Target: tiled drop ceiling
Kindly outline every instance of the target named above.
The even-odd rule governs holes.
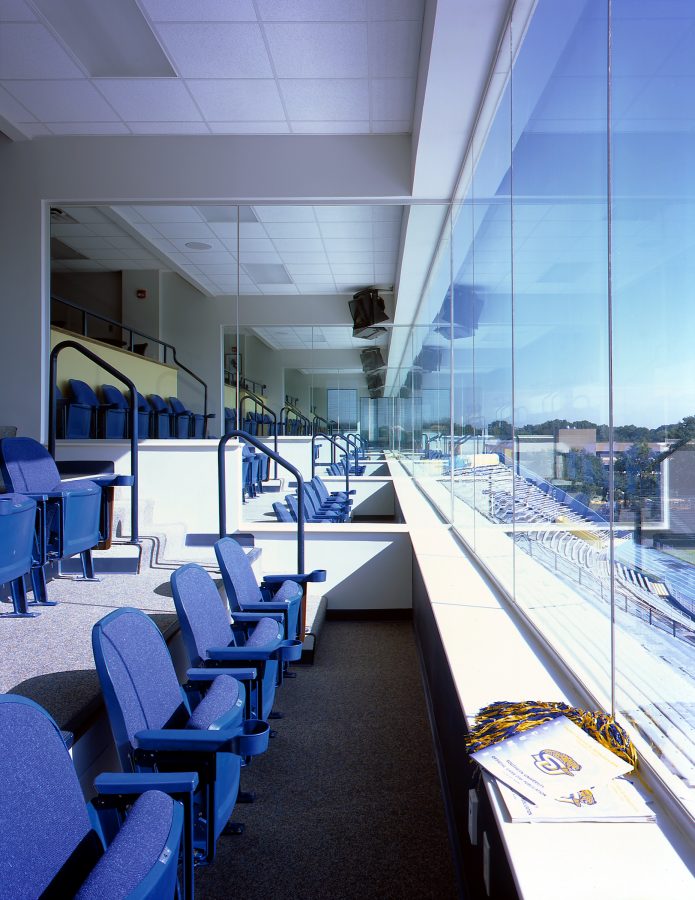
[[[411,132],[425,0],[197,0],[0,0],[0,115],[27,138],[57,135],[201,134],[350,134]],[[148,64],[145,49],[134,59],[118,60],[118,47],[129,49],[131,45],[161,49],[161,59],[153,70],[158,76],[131,77]],[[105,78],[102,60],[109,55]]]
[[[360,350],[377,346],[385,346],[387,339],[386,333],[368,341],[353,337],[351,327],[334,326],[328,327],[310,326],[306,327],[276,326],[263,327],[255,326],[251,330],[271,348],[281,350],[320,350],[324,349],[337,350],[355,349]],[[361,368],[356,371],[362,372]]]
[[[209,295],[236,294],[239,267],[239,291],[245,294],[350,294],[369,285],[390,289],[395,282],[403,211],[403,206],[266,206],[240,207],[241,224],[237,225],[237,207],[214,206],[168,206],[142,205],[105,207],[63,207],[75,223],[53,223],[51,235],[85,258],[53,260],[53,271],[95,271],[146,268],[165,268],[174,270]]]

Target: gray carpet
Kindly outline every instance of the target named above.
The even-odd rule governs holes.
[[[411,624],[406,622],[332,622],[325,624],[314,667],[298,667],[298,678],[285,683],[275,704],[286,716],[272,725],[279,731],[267,752],[242,773],[242,788],[256,790],[258,797],[254,805],[237,805],[233,818],[246,824],[244,836],[220,838],[215,865],[197,871],[196,895],[202,898],[264,898],[332,898],[435,898],[445,900],[456,896],[452,863]]]

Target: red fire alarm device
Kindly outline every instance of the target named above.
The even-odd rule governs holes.
[[[137,289],[136,292],[136,297],[139,299],[146,299],[147,297],[147,290],[145,289]]]

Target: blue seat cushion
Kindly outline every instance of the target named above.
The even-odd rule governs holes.
[[[153,790],[141,795],[133,806],[123,826],[75,896],[79,900],[117,900],[128,897],[151,870],[162,863],[160,859],[165,851],[172,824],[174,808],[173,800],[166,794]]]
[[[213,682],[210,688],[191,716],[186,727],[199,730],[207,730],[218,719],[234,708],[243,706],[243,698],[240,689],[240,683],[233,677],[226,675],[219,675]]]
[[[269,617],[260,620],[246,641],[244,645],[249,648],[253,648],[265,646],[276,642],[283,639],[283,624]]]

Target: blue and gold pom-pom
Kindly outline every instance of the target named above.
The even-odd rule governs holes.
[[[562,702],[524,701],[520,702],[500,701],[482,708],[476,716],[474,726],[466,741],[468,752],[472,753],[538,726],[559,716],[565,716],[604,746],[636,768],[638,763],[637,753],[627,734],[612,716],[599,711],[594,712],[572,707]]]

